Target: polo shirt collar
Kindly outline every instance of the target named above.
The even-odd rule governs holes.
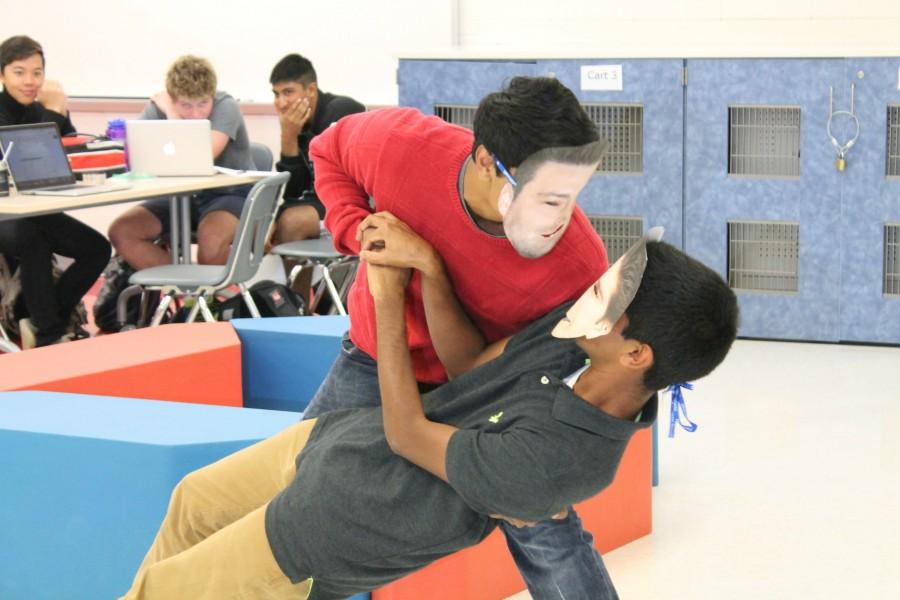
[[[658,396],[655,392],[644,406],[640,418],[637,422],[620,419],[610,415],[580,398],[563,383],[557,387],[552,411],[552,415],[555,419],[568,425],[582,429],[596,434],[615,439],[627,439],[637,431],[651,426],[657,415]]]

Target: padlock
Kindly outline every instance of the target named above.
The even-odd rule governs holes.
[[[835,166],[836,164],[836,167],[839,172],[843,172],[845,170],[846,166],[846,162],[844,158],[840,157],[836,160]]]

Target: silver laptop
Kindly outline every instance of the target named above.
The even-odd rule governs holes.
[[[130,185],[117,182],[111,182],[95,185],[77,182],[61,142],[58,126],[54,123],[37,123],[39,124],[20,125],[0,127],[0,147],[8,148],[13,144],[5,162],[19,193],[26,194],[62,196],[78,196],[103,193],[128,189]]]
[[[206,120],[130,120],[126,121],[126,134],[131,172],[162,176],[199,176],[214,175],[210,122]]]

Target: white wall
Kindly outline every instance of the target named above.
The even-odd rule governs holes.
[[[324,90],[349,94],[370,105],[396,104],[397,95],[395,71],[397,56],[452,56],[560,58],[739,56],[843,56],[866,55],[900,56],[900,2],[889,0],[624,0],[393,0],[385,3],[360,0],[278,2],[274,0],[239,1],[235,0],[82,0],[64,5],[56,0],[4,1],[0,37],[26,32],[45,44],[49,77],[61,79],[71,96],[147,97],[162,87],[165,70],[176,56],[190,51],[210,58],[219,72],[221,86],[241,99],[267,102],[270,96],[267,78],[272,65],[285,53],[298,50],[315,62]]]
[[[459,0],[459,39],[461,47],[477,53],[501,52],[516,55],[546,53],[551,57],[580,57],[809,56],[900,55],[900,3],[893,0],[673,0],[650,0],[525,2],[514,0]]]
[[[301,52],[314,62],[323,89],[354,96],[368,104],[396,104],[396,50],[403,47],[428,52],[447,46],[450,34],[450,6],[447,1],[392,0],[386,3],[363,0],[320,1],[296,0],[289,2],[270,0],[80,0],[68,3],[51,0],[4,0],[0,20],[0,38],[24,32],[41,42],[46,51],[48,77],[61,79],[69,96],[147,97],[163,88],[165,72],[175,57],[189,52],[210,58],[218,73],[221,87],[244,101],[268,101],[271,96],[268,79],[272,66],[287,52]]]

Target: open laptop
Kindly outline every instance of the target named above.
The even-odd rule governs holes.
[[[20,125],[0,127],[0,146],[5,149],[13,145],[6,162],[10,173],[19,193],[24,194],[66,196],[78,196],[103,193],[128,189],[130,185],[118,182],[111,182],[95,185],[77,182],[61,142],[58,126],[54,123],[37,123],[39,124]]]
[[[126,134],[131,172],[162,176],[203,176],[216,174],[213,164],[210,121],[206,120],[130,120],[126,121]]]

